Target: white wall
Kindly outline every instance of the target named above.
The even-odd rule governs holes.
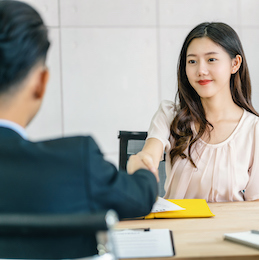
[[[119,143],[117,137],[118,130],[137,130],[146,131],[153,115],[162,99],[173,99],[176,86],[176,65],[181,45],[187,33],[199,23],[206,21],[220,21],[228,23],[238,32],[243,43],[249,66],[253,85],[253,100],[255,108],[259,111],[259,81],[257,69],[257,65],[259,58],[259,0],[253,0],[82,0],[25,0],[41,13],[50,30],[50,38],[52,43],[48,59],[48,63],[51,73],[51,78],[41,111],[28,128],[29,137],[34,140],[79,134],[89,134],[93,135],[108,159],[118,166],[118,157]]]

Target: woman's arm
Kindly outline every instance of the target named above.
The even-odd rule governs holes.
[[[150,171],[154,173],[158,173],[158,169],[164,150],[170,150],[171,146],[169,139],[170,133],[170,126],[173,119],[175,115],[174,109],[174,105],[172,101],[165,100],[161,102],[161,103],[157,111],[153,117],[148,131],[148,137],[142,150],[134,156],[138,157]],[[136,168],[137,163],[135,163],[135,160],[128,160],[127,167],[127,172],[133,172]]]
[[[163,154],[163,145],[161,141],[155,138],[151,138],[147,140],[146,140],[145,144],[141,152],[138,153],[138,155],[142,158],[143,162],[147,165],[148,168],[155,167],[157,170]]]

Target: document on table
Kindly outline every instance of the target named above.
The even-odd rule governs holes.
[[[259,234],[252,233],[252,231],[246,231],[244,232],[228,233],[224,234],[224,239],[226,240],[230,240],[234,242],[235,242],[249,246],[259,249]]]
[[[204,199],[180,199],[172,200],[168,199],[170,200],[166,200],[170,205],[174,205],[178,206],[179,205],[182,209],[186,209],[184,210],[170,210],[167,208],[160,207],[160,209],[154,212],[152,212],[148,215],[143,218],[147,219],[151,219],[172,218],[183,218],[210,217],[215,216],[210,210],[208,205]],[[160,200],[159,198],[158,203]]]
[[[117,230],[113,232],[113,237],[116,250],[116,254],[118,258],[140,258],[163,257],[167,257],[174,256],[175,254],[173,239],[172,231],[168,229],[147,229],[137,230],[131,229],[133,230]]]
[[[164,199],[160,197],[158,197],[158,198],[154,205],[153,206],[152,210],[150,211],[153,213],[158,212],[175,211],[181,210],[185,210],[185,208],[183,208],[177,205],[176,204]]]

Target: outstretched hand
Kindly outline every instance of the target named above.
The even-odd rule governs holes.
[[[140,169],[146,169],[152,172],[155,176],[157,180],[158,183],[159,181],[159,177],[158,170],[155,166],[152,157],[147,153],[142,151],[134,155],[130,156],[130,157],[127,164],[127,170],[129,174],[133,174],[136,171]]]

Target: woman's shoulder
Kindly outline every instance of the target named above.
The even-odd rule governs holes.
[[[247,130],[249,134],[254,134],[254,132],[259,132],[259,117],[256,115],[244,109],[244,113],[240,123],[239,122],[238,132],[243,134],[244,132],[247,133]]]
[[[244,114],[245,119],[244,117],[246,123],[251,123],[258,124],[259,120],[259,116],[256,115],[246,110],[244,110],[245,116]]]
[[[161,110],[166,113],[175,113],[175,103],[173,101],[167,100],[162,100],[159,107],[159,110]]]
[[[175,107],[174,102],[168,100],[164,100],[160,103],[159,107],[154,115],[152,119],[152,123],[158,124],[160,125],[163,123],[165,123],[167,127],[169,127],[175,116]]]
[[[162,100],[156,114],[159,115],[164,116],[166,118],[169,123],[171,123],[176,114],[176,110],[175,103],[173,101],[167,100]]]

